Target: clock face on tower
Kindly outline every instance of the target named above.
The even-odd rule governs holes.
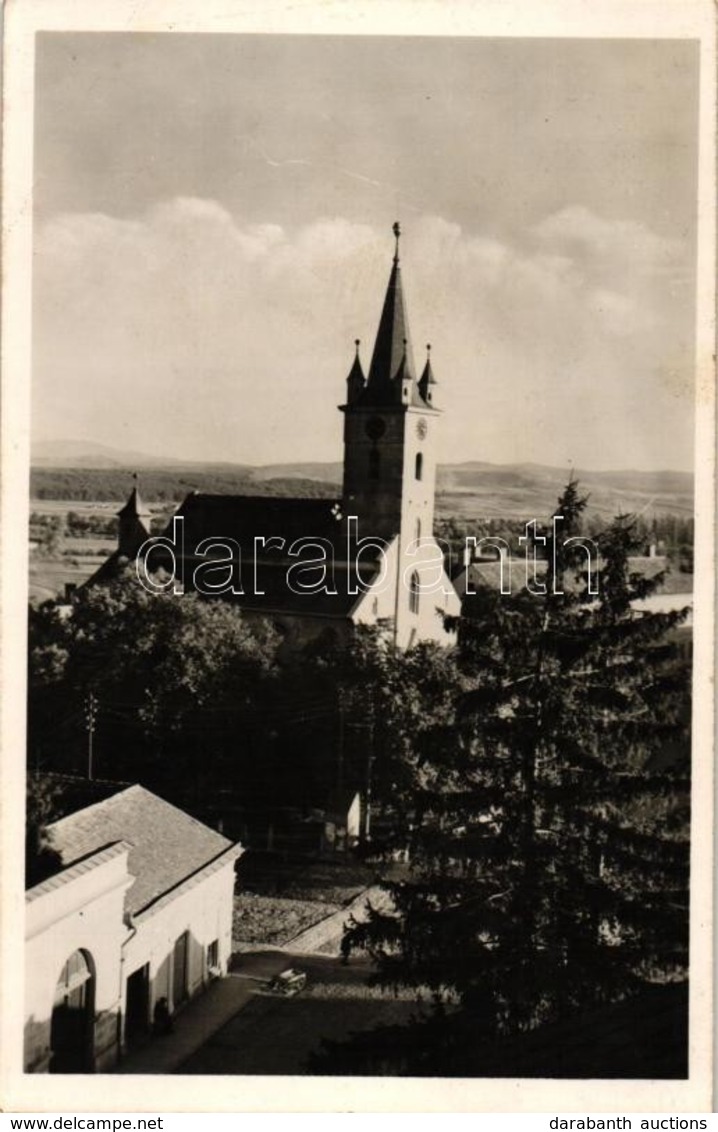
[[[384,433],[386,428],[384,420],[377,416],[373,416],[366,422],[365,430],[368,437],[372,440],[379,440]]]
[[[428,426],[427,422],[424,418],[420,418],[416,425],[416,429],[417,435],[420,440],[424,440],[427,434],[428,430]]]

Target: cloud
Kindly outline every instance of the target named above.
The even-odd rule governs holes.
[[[340,423],[336,412],[355,337],[362,337],[365,365],[369,361],[393,249],[389,232],[333,217],[294,228],[245,222],[214,200],[179,197],[159,203],[132,220],[95,213],[57,215],[38,228],[35,248],[34,431],[43,436],[79,436],[168,454],[246,462],[340,458]],[[691,405],[675,403],[675,372],[690,372],[690,292],[686,280],[686,249],[634,222],[606,219],[578,205],[563,209],[507,239],[467,233],[451,220],[426,215],[412,221],[402,242],[402,260],[417,365],[430,339],[445,418],[445,452],[455,458],[635,465],[685,465],[690,444]]]
[[[556,248],[562,248],[576,259],[582,259],[592,271],[614,273],[619,265],[630,272],[653,276],[674,270],[681,251],[680,241],[663,237],[635,221],[611,220],[598,216],[583,206],[569,206],[547,217],[533,227],[532,232],[539,243]]]

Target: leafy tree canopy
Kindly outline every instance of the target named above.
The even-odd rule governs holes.
[[[30,757],[42,763],[49,751],[54,769],[82,770],[87,698],[92,694],[97,701],[98,776],[163,785],[179,800],[208,773],[215,780],[230,773],[247,748],[240,722],[269,691],[276,674],[277,636],[268,624],[256,620],[249,624],[234,605],[189,595],[149,594],[129,571],[110,585],[81,590],[69,616],[50,603],[30,612]]]

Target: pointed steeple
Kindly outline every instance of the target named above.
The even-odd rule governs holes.
[[[360,340],[355,338],[355,356],[353,364],[347,379],[347,403],[352,404],[358,400],[365,388],[366,382],[359,355]]]
[[[408,373],[413,376],[415,372],[400,271],[399,248],[400,226],[396,221],[393,227],[396,242],[392,266],[367,382],[367,396],[376,404],[401,402],[401,379],[395,381],[401,367],[403,376]]]
[[[137,473],[133,473],[134,486],[127,501],[121,510],[117,513],[118,517],[125,515],[130,515],[136,517],[149,518],[151,513],[144,503],[139,492],[139,477]]]
[[[133,558],[144,541],[150,536],[151,520],[151,513],[142,500],[139,491],[139,477],[136,472],[133,475],[134,485],[127,502],[117,514],[119,520],[118,531],[118,553],[129,558]]]
[[[422,398],[429,406],[433,407],[433,388],[437,383],[432,370],[431,361],[431,344],[427,344],[427,358],[423,372],[419,380],[418,385],[419,392]]]

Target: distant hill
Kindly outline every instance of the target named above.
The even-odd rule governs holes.
[[[471,462],[440,466],[437,479],[439,512],[468,518],[485,517],[541,517],[551,512],[568,477],[568,469],[532,464],[498,466],[485,463]],[[598,471],[573,469],[582,491],[589,495],[588,511],[609,518],[619,513],[668,514],[683,518],[691,518],[694,508],[694,486],[692,473],[660,470],[655,472],[627,470]]]
[[[180,501],[191,491],[218,493],[284,496],[335,497],[340,491],[342,468],[339,462],[305,462],[259,466],[160,459],[80,441],[56,441],[34,446],[30,494],[37,499],[120,501],[126,498],[132,486],[131,471],[140,473],[142,495],[150,502]],[[542,517],[550,513],[568,477],[567,469],[535,464],[498,465],[477,461],[440,465],[437,480],[437,509],[440,516],[455,516],[466,519]],[[584,491],[590,495],[589,511],[608,517],[620,513],[665,514],[688,519],[694,512],[692,473],[663,470],[653,472],[629,470],[594,471],[577,469],[574,473]]]
[[[31,461],[33,467],[46,467],[54,469],[69,468],[75,469],[84,468],[88,469],[150,467],[173,467],[183,463],[173,458],[158,458],[147,454],[118,449],[113,447],[82,440],[38,441],[32,444]]]
[[[180,460],[175,456],[152,456],[145,452],[132,452],[125,448],[114,448],[107,444],[95,444],[93,440],[36,440],[32,446],[31,461],[33,468],[64,469],[75,471],[80,468],[96,471],[103,468],[133,471],[150,468],[196,471],[229,471],[234,474],[252,471],[250,465],[236,464],[225,461]]]
[[[338,462],[318,463],[307,463],[264,465],[251,468],[251,477],[259,483],[278,478],[300,478],[339,486],[342,482],[343,471],[342,464]]]

